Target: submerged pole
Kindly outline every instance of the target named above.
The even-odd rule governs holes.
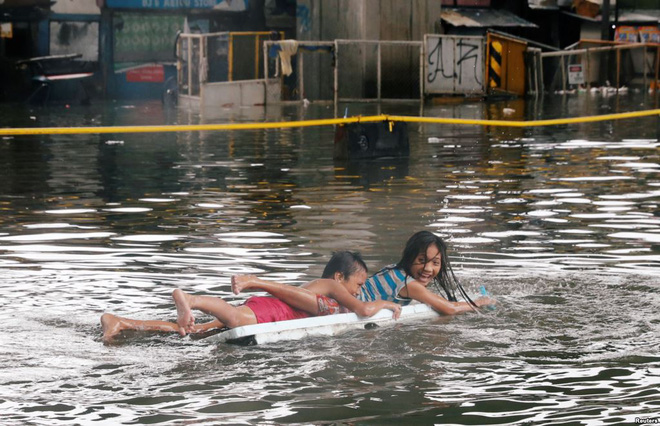
[[[565,96],[566,93],[566,72],[565,57],[563,54],[560,59],[560,64],[562,75],[562,89]]]
[[[603,0],[601,8],[601,39],[609,42],[610,36],[610,0]]]
[[[616,87],[617,93],[618,93],[620,86],[620,77],[621,63],[620,65],[621,59],[621,51],[619,48],[616,52],[616,63],[617,61],[616,68]],[[645,75],[644,78],[646,78]]]
[[[604,41],[610,41],[610,0],[603,0],[601,8],[601,39]],[[600,68],[602,76],[607,82],[609,74],[609,56],[610,56],[608,52],[604,52],[601,61]]]

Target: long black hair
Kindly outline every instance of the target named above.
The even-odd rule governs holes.
[[[359,252],[351,251],[340,251],[335,252],[325,267],[321,278],[328,278],[332,279],[335,273],[338,272],[342,273],[345,281],[353,274],[361,270],[368,271],[367,267]]]
[[[406,244],[402,254],[401,260],[397,263],[396,267],[404,270],[407,276],[412,276],[411,268],[420,253],[426,254],[428,247],[432,245],[436,246],[440,252],[441,256],[441,266],[439,274],[432,279],[438,290],[442,289],[446,293],[448,301],[457,302],[456,291],[458,291],[469,304],[475,307],[477,306],[467,294],[461,285],[454,273],[447,255],[447,245],[441,238],[429,231],[419,231],[410,237]]]

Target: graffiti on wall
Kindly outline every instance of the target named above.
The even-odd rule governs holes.
[[[428,35],[425,38],[425,93],[430,94],[457,93],[455,94],[479,94],[484,92],[484,37],[464,36]]]

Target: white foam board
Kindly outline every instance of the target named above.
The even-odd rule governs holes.
[[[392,311],[385,309],[368,318],[362,318],[353,313],[339,314],[268,323],[258,324],[239,327],[225,331],[209,337],[210,341],[244,344],[261,344],[287,340],[298,340],[310,336],[333,336],[351,330],[369,328],[376,325],[382,325],[422,318],[435,317],[440,315],[427,305],[421,304],[403,306],[399,320],[393,320]]]

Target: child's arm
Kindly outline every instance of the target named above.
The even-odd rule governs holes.
[[[264,280],[252,275],[236,275],[232,277],[232,288],[234,293],[238,294],[242,291],[248,289],[264,291],[281,300],[287,304],[295,308],[306,312],[312,315],[318,315],[319,311],[316,293],[306,288]],[[331,281],[329,280],[316,280],[319,281]]]
[[[316,295],[319,294],[333,298],[341,305],[362,317],[370,317],[382,309],[392,309],[395,320],[399,318],[401,309],[399,305],[388,301],[362,302],[348,292],[339,282],[329,279],[318,279],[306,284],[302,287],[294,286],[265,280],[249,275],[238,275],[232,277],[232,288],[235,294],[247,289],[260,290],[268,293],[295,308],[309,313],[313,315],[320,315]]]
[[[362,315],[360,313],[356,312],[359,316],[368,317],[372,316],[376,313],[383,309],[388,309],[393,311],[393,318],[398,319],[401,314],[401,306],[393,302],[381,300],[369,302],[361,302],[365,307],[366,314]]]
[[[361,317],[371,317],[382,309],[388,309],[393,311],[393,318],[398,319],[400,315],[401,311],[400,305],[388,301],[380,300],[369,302],[363,302],[352,295],[338,282],[333,280],[327,280],[327,284],[326,295],[336,300],[338,303]]]
[[[451,302],[432,292],[418,282],[411,282],[400,292],[400,296],[411,298],[428,305],[438,312],[447,315],[454,315],[475,310],[468,302]],[[487,297],[483,297],[476,300],[475,303],[478,307],[496,304],[493,299]]]

